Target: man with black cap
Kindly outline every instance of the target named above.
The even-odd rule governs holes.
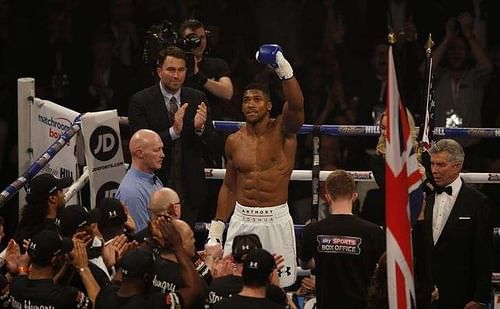
[[[18,276],[14,278],[10,286],[10,304],[12,308],[91,308],[91,302],[95,302],[95,298],[100,288],[88,268],[88,261],[86,251],[83,244],[80,240],[76,239],[72,242],[68,239],[62,239],[56,232],[50,231],[41,231],[33,236],[28,249],[28,254],[31,261],[31,266],[28,270],[27,264],[21,267],[20,271]],[[56,273],[63,264],[63,255],[72,251],[72,255],[71,263],[77,271],[83,282],[87,293],[87,296],[80,290],[73,287],[64,286],[54,283],[53,278]]]
[[[117,236],[124,234],[126,230],[127,214],[124,206],[118,199],[112,198],[103,198],[97,202],[96,208],[98,216],[97,225],[98,223],[98,228],[103,237],[106,242],[112,239]]]
[[[266,290],[269,283],[278,281],[278,275],[275,261],[273,256],[264,249],[257,249],[247,254],[243,264],[243,269],[242,273],[243,281],[243,288],[239,294],[235,295],[230,298],[226,298],[217,303],[214,308],[218,309],[233,308],[239,308],[243,309],[250,308],[286,308],[266,298]]]
[[[66,206],[60,213],[59,218],[59,222],[61,233],[64,237],[73,237],[78,233],[78,237],[84,238],[89,240],[87,243],[87,253],[90,261],[89,266],[90,270],[96,279],[100,286],[108,285],[111,277],[108,271],[108,265],[106,265],[102,256],[102,251],[103,241],[95,235],[94,229],[91,225],[97,222],[97,214],[95,210],[88,211],[84,206],[74,204]],[[74,275],[74,272],[70,271],[63,275],[63,282],[70,282],[71,285],[77,287],[81,287],[81,283],[78,277]]]
[[[58,231],[55,221],[58,211],[65,203],[63,190],[71,185],[73,181],[71,177],[57,178],[51,174],[43,173],[33,178],[28,184],[26,188],[27,193],[26,198],[27,203],[24,207],[21,214],[21,218],[14,236],[14,238],[18,244],[22,244],[24,239],[30,239],[33,234],[39,231],[48,229],[49,230]]]
[[[183,246],[181,238],[178,232],[169,219],[162,217],[156,220],[152,220],[150,226],[154,241],[159,248],[169,248],[174,252],[179,264],[182,278],[185,283],[184,287],[173,292],[159,293],[152,293],[146,294],[151,282],[151,272],[154,262],[153,255],[150,249],[142,248],[134,249],[126,253],[122,260],[121,267],[121,271],[123,278],[122,282],[120,286],[110,285],[101,290],[97,298],[96,304],[96,308],[110,308],[114,307],[123,308],[190,308],[197,299],[201,296],[202,282]]]

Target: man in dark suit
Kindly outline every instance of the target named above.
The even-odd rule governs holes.
[[[186,67],[187,59],[185,54],[181,49],[171,46],[159,52],[157,63],[157,73],[160,80],[158,84],[140,91],[132,96],[129,103],[129,119],[131,134],[140,129],[145,128],[156,131],[160,136],[164,145],[165,160],[157,174],[165,186],[173,188],[181,197],[183,204],[182,219],[192,225],[199,219],[198,214],[206,199],[207,193],[207,185],[204,175],[204,167],[202,151],[203,147],[209,147],[216,135],[211,120],[204,93],[188,87],[183,87],[187,69]]]
[[[490,207],[487,197],[474,188],[464,183],[460,177],[460,173],[464,162],[464,152],[460,144],[451,139],[442,139],[430,148],[432,174],[437,185],[436,191],[426,198],[427,206],[425,214],[426,229],[429,237],[429,244],[432,248],[432,268],[434,281],[439,293],[438,308],[458,308],[462,309],[485,308],[491,299],[492,228],[490,221]]]

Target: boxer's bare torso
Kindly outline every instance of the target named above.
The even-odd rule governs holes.
[[[242,127],[238,132],[228,138],[227,156],[230,157],[236,174],[236,201],[245,206],[266,207],[279,205],[287,202],[288,196],[288,185],[291,174],[293,170],[297,142],[295,134],[284,134],[281,123],[283,118],[279,117],[275,120],[269,120],[267,126],[267,130],[258,135],[247,126]]]

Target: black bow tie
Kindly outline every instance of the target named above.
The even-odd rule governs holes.
[[[437,187],[435,188],[435,192],[438,194],[440,194],[444,192],[451,196],[452,194],[452,187],[450,186],[446,186],[448,187]]]

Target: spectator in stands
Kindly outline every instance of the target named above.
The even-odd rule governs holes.
[[[26,199],[27,203],[23,208],[21,214],[21,219],[15,233],[14,238],[18,244],[23,244],[23,240],[30,239],[33,234],[42,230],[47,230],[59,231],[55,222],[59,209],[65,205],[65,202],[63,190],[71,185],[73,181],[71,177],[57,178],[47,172],[34,177],[28,184]]]
[[[148,205],[151,193],[163,187],[162,181],[155,175],[155,171],[160,169],[164,158],[163,145],[161,138],[157,133],[151,130],[143,129],[134,133],[130,140],[129,147],[132,158],[132,162],[129,169],[120,184],[115,197],[127,206],[138,230],[146,228],[149,217],[148,212]]]
[[[84,243],[80,240],[75,238],[72,245],[70,239],[62,239],[55,231],[42,231],[35,234],[32,239],[28,248],[28,253],[29,259],[20,258],[25,261],[19,268],[19,273],[13,280],[10,286],[10,305],[14,308],[25,307],[27,303],[31,308],[92,308],[92,303],[94,303],[100,288],[89,269],[88,264],[87,254]],[[84,284],[86,295],[80,290],[73,287],[65,286],[58,284],[53,281],[54,276],[63,264],[63,256],[71,251],[71,263]],[[29,266],[29,260],[31,260],[31,266]]]
[[[181,237],[171,221],[164,217],[152,221],[150,232],[159,248],[172,250],[178,262],[181,278],[185,282],[185,286],[173,292],[161,293],[147,293],[148,288],[150,287],[154,262],[153,255],[151,251],[145,248],[141,248],[130,251],[123,257],[121,274],[123,278],[120,286],[110,285],[102,289],[97,297],[96,304],[96,308],[106,308],[130,306],[132,308],[154,308],[158,307],[162,308],[166,307],[171,308],[190,308],[201,297],[202,284],[201,280],[184,248]]]
[[[460,175],[465,157],[463,148],[457,141],[450,139],[442,139],[435,143],[429,150],[431,157],[431,168],[437,188],[433,194],[427,195],[425,216],[424,220],[426,232],[430,235],[427,244],[431,251],[431,261],[434,283],[439,291],[438,308],[484,308],[491,300],[492,235],[491,214],[490,202],[485,195],[461,180]],[[453,275],[460,274],[460,281]]]
[[[330,216],[325,219],[306,226],[302,235],[302,250],[300,259],[302,268],[316,268],[316,281],[317,303],[318,309],[329,308],[362,308],[366,306],[366,298],[368,285],[378,260],[384,251],[384,233],[382,229],[374,224],[354,216],[352,212],[352,204],[357,197],[354,180],[349,174],[342,170],[335,170],[328,177],[326,181],[326,198],[329,204]]]
[[[485,87],[492,70],[492,63],[476,38],[472,29],[473,25],[473,19],[470,13],[462,13],[457,16],[449,19],[446,26],[446,35],[443,42],[436,48],[432,54],[434,73],[434,98],[437,103],[435,111],[435,126],[452,127],[481,127],[481,112]],[[468,146],[478,141],[477,139],[460,140],[463,146]]]
[[[115,58],[113,54],[115,39],[111,30],[99,30],[93,34],[90,44],[91,60],[89,70],[84,74],[85,80],[82,86],[81,95],[78,99],[82,103],[75,109],[81,112],[109,110],[116,109],[119,116],[128,116],[128,98],[138,89],[137,82],[132,69]]]
[[[243,262],[242,276],[243,282],[242,290],[237,294],[231,297],[225,298],[216,303],[214,308],[218,309],[231,308],[286,308],[266,298],[267,286],[272,282],[278,283],[278,274],[275,261],[272,255],[264,249],[256,249],[249,252]]]
[[[72,8],[68,2],[62,1],[55,1],[48,5],[47,13],[43,15],[42,20],[37,20],[38,27],[33,27],[37,30],[32,35],[32,44],[38,46],[39,50],[36,65],[30,68],[37,78],[37,96],[49,99],[57,103],[75,110],[79,109],[74,100],[78,98],[76,90],[83,84],[82,77],[85,75],[81,73],[86,69],[82,60],[86,47],[82,48],[82,40],[75,35],[74,18]]]
[[[360,217],[377,225],[385,227],[385,159],[386,143],[387,121],[387,116],[385,110],[380,117],[379,125],[380,133],[376,147],[376,154],[370,157],[370,167],[378,187],[374,189],[369,190],[364,201]],[[420,150],[417,141],[417,129],[416,129],[413,117],[407,108],[407,113],[410,130],[413,142],[414,149],[417,153],[417,158],[420,162]]]
[[[108,26],[114,37],[114,47],[113,45],[114,56],[124,65],[133,68],[140,62],[141,44],[137,28],[133,20],[135,10],[134,9],[134,1],[130,0],[113,0],[109,1],[110,19]]]
[[[204,93],[192,88],[183,86],[186,75],[186,55],[180,48],[171,46],[159,52],[156,72],[161,79],[158,83],[135,94],[131,97],[129,105],[129,119],[131,132],[146,128],[156,131],[161,138],[163,149],[167,156],[158,173],[158,177],[162,180],[163,184],[172,188],[178,193],[183,201],[182,218],[191,225],[197,222],[200,210],[205,203],[208,191],[204,172],[203,149],[212,145],[216,134],[211,120],[210,111],[207,107]],[[138,228],[142,229],[145,225],[138,222]],[[146,202],[142,207],[142,211],[146,210]],[[127,204],[134,215],[132,206]],[[144,219],[146,214],[142,213]]]

